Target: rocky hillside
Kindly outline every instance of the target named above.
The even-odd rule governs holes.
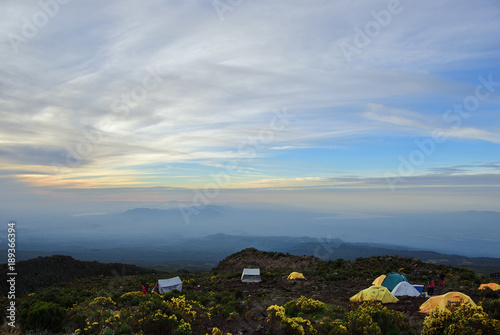
[[[76,260],[69,256],[56,255],[48,257],[39,257],[31,260],[21,261],[16,264],[16,270],[17,274],[16,281],[16,293],[26,293],[34,291],[36,288],[62,282],[67,282],[75,279],[93,277],[97,276],[138,275],[149,274],[155,271],[143,268],[137,266],[117,263],[104,263]],[[0,294],[7,294],[7,264],[0,264]]]
[[[174,274],[151,274],[149,270],[137,268],[146,274],[136,274],[129,266],[79,262],[67,257],[51,257],[51,266],[59,261],[58,272],[83,273],[88,265],[87,277],[92,269],[101,268],[102,272],[91,278],[81,278],[37,289],[34,294],[22,295],[16,301],[19,311],[19,335],[45,329],[57,334],[194,334],[248,334],[263,335],[272,333],[278,335],[303,334],[421,334],[426,315],[418,312],[420,305],[426,301],[426,297],[400,297],[398,302],[383,306],[352,303],[350,297],[371,285],[372,281],[380,275],[399,271],[407,274],[408,279],[415,284],[425,284],[430,277],[438,280],[440,273],[445,274],[445,285],[436,287],[436,294],[458,291],[465,293],[485,310],[471,310],[473,318],[483,314],[479,323],[465,321],[463,325],[472,325],[474,333],[460,328],[460,333],[500,334],[500,292],[478,291],[478,285],[495,280],[468,269],[426,263],[416,258],[392,256],[361,258],[352,261],[340,259],[327,261],[309,256],[295,256],[277,252],[265,252],[250,248],[229,256],[220,262],[211,273],[178,272]],[[182,292],[174,291],[165,294],[149,293],[144,296],[140,290],[145,283],[150,291],[158,279],[168,278],[179,275],[183,283]],[[258,283],[243,283],[239,278],[244,267],[260,267],[262,281]],[[307,280],[286,280],[291,271],[301,271]],[[0,308],[5,309],[10,302],[0,295]],[[0,333],[7,333],[10,329],[0,320]],[[43,259],[37,259],[38,271],[42,271]],[[431,334],[443,334],[443,329],[436,329]],[[19,272],[32,271],[19,267]],[[51,272],[50,268],[44,268],[45,273]],[[104,276],[106,268],[111,275]],[[419,270],[417,275],[413,274],[414,269]]]
[[[297,256],[286,254],[279,252],[268,252],[260,251],[254,248],[248,248],[227,257],[222,261],[211,271],[215,273],[235,273],[240,272],[245,268],[259,268],[263,271],[285,270],[289,269],[295,271],[303,271],[309,269],[311,269],[317,265],[318,259],[312,256]]]

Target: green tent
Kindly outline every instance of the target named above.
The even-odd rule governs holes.
[[[381,285],[385,287],[389,290],[392,291],[400,282],[405,281],[411,284],[410,282],[405,275],[397,273],[391,273],[387,275],[386,276]]]

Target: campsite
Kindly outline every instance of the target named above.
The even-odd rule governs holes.
[[[463,292],[487,313],[489,322],[498,326],[500,315],[500,293],[489,288],[479,290],[479,285],[498,281],[467,269],[421,262],[419,259],[384,256],[347,260],[324,261],[311,256],[296,256],[275,252],[265,252],[254,249],[246,249],[222,260],[210,273],[199,273],[181,271],[174,273],[150,273],[127,275],[98,276],[42,287],[23,296],[19,301],[23,332],[18,334],[108,334],[333,334],[351,334],[370,318],[370,327],[379,327],[382,334],[421,334],[426,314],[418,311],[429,298],[425,297],[396,296],[397,302],[380,304],[352,302],[351,298],[363,290],[372,287],[374,280],[383,274],[387,276],[402,269],[409,282],[418,284],[433,276],[438,277],[441,272],[446,273],[445,286],[436,288],[436,295],[452,292]],[[182,286],[165,293],[150,292],[156,283],[177,285],[181,279]],[[51,323],[36,318],[42,312],[50,316]],[[248,283],[243,273],[259,277]],[[140,289],[143,283],[147,283],[148,293],[144,296]],[[46,327],[50,332],[34,332],[37,327]],[[305,277],[294,279],[290,275],[295,272]],[[415,267],[419,269],[418,277],[412,274]],[[387,288],[377,284],[390,294]],[[243,269],[254,269],[249,272]]]

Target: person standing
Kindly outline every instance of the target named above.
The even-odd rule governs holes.
[[[439,277],[440,279],[440,286],[444,286],[444,280],[445,276],[442,272]]]
[[[142,287],[142,291],[143,295],[146,295],[147,294],[146,285],[147,284],[143,284]]]
[[[429,296],[433,296],[434,294],[435,283],[433,279],[431,278],[428,285],[428,292],[427,292]]]

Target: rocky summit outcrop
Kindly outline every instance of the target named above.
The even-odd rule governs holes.
[[[318,259],[312,256],[298,256],[276,252],[268,252],[260,251],[254,248],[248,248],[229,256],[220,262],[212,271],[215,273],[236,273],[240,272],[245,268],[260,268],[261,271],[265,271],[288,270],[301,271],[315,267],[318,261]]]

